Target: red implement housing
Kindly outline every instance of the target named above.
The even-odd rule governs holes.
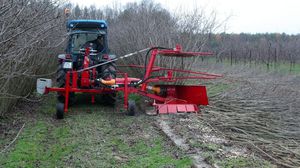
[[[177,45],[175,49],[153,49],[147,65],[146,67],[139,65],[121,65],[118,67],[126,67],[146,69],[145,75],[143,79],[135,78],[129,78],[127,73],[118,73],[118,78],[115,79],[114,84],[107,87],[94,87],[96,78],[95,69],[89,70],[85,70],[81,72],[74,70],[67,72],[66,77],[66,82],[65,87],[61,88],[53,87],[49,88],[45,88],[46,92],[61,92],[65,97],[64,112],[68,112],[68,105],[69,93],[74,92],[90,93],[92,96],[92,102],[94,102],[94,94],[101,94],[113,92],[124,92],[124,108],[128,109],[128,95],[135,93],[147,97],[153,100],[154,111],[158,114],[183,113],[188,112],[198,112],[199,110],[198,105],[208,105],[208,99],[205,86],[173,85],[155,85],[155,83],[162,82],[175,82],[179,80],[196,79],[213,79],[222,77],[222,75],[191,71],[190,70],[174,69],[166,68],[155,66],[155,62],[158,55],[163,56],[185,57],[200,56],[205,56],[212,55],[212,53],[202,52],[183,52],[180,45]],[[89,60],[89,49],[86,48],[84,60],[84,68],[88,68]],[[151,73],[164,70],[166,74],[162,76],[157,76],[153,77]],[[177,77],[173,76],[174,72],[179,72],[188,74],[187,76],[181,77]],[[80,82],[81,86],[79,89],[77,82],[69,82],[72,81],[78,81],[80,75]]]

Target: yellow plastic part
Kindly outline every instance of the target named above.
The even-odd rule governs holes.
[[[152,90],[154,93],[159,94],[161,90],[160,87],[153,87]]]
[[[109,80],[105,80],[101,79],[101,83],[102,83],[106,85],[115,85],[116,84],[116,80],[114,79]]]

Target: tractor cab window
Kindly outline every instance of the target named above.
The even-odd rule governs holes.
[[[73,34],[72,37],[72,41],[71,52],[74,53],[79,53],[79,50],[82,48],[84,48],[91,43],[92,43],[91,47],[99,52],[101,52],[103,50],[104,38],[103,36],[99,36],[99,34],[93,33],[80,33],[78,34]],[[102,48],[97,45],[96,43],[100,43],[102,46]],[[99,37],[102,37],[100,40]]]

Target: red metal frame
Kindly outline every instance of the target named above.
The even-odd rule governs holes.
[[[89,93],[92,95],[91,99],[93,104],[95,101],[94,95],[113,92],[124,92],[124,108],[128,109],[128,98],[129,94],[135,93],[155,100],[153,104],[157,112],[162,114],[167,113],[174,113],[175,111],[182,112],[198,112],[198,105],[208,105],[208,101],[205,86],[188,86],[166,85],[158,85],[154,87],[164,90],[164,95],[160,95],[147,90],[147,86],[151,83],[160,82],[174,82],[178,80],[195,79],[213,79],[222,77],[222,75],[178,69],[173,69],[154,66],[157,55],[165,56],[188,57],[193,56],[212,55],[211,53],[203,52],[182,52],[179,44],[174,50],[166,49],[161,50],[157,49],[152,50],[148,65],[146,67],[138,65],[122,65],[119,67],[146,68],[146,72],[143,79],[135,78],[129,78],[127,73],[118,73],[119,76],[123,76],[123,78],[116,78],[116,87],[106,88],[94,88],[96,76],[96,69],[82,71],[81,73],[74,70],[67,72],[66,77],[65,88],[59,88],[55,87],[51,88],[46,88],[46,93],[51,92],[61,92],[65,97],[64,113],[68,111],[69,97],[70,92],[76,92]],[[83,68],[89,68],[89,57],[90,49],[86,48],[84,59]],[[152,72],[167,71],[167,75],[165,76],[151,77]],[[194,76],[175,77],[173,76],[173,72],[178,72],[190,74]],[[136,86],[128,85],[132,82],[137,82],[139,81],[143,81],[141,86]],[[79,89],[77,82],[80,76],[81,78],[80,84],[81,86]],[[72,85],[70,85],[70,80],[73,80]],[[90,79],[90,74],[92,74],[92,79]]]

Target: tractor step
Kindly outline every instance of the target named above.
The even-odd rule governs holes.
[[[154,104],[157,113],[160,114],[166,114],[183,113],[197,113],[199,109],[198,109],[197,105],[193,104],[156,104],[155,106]]]

